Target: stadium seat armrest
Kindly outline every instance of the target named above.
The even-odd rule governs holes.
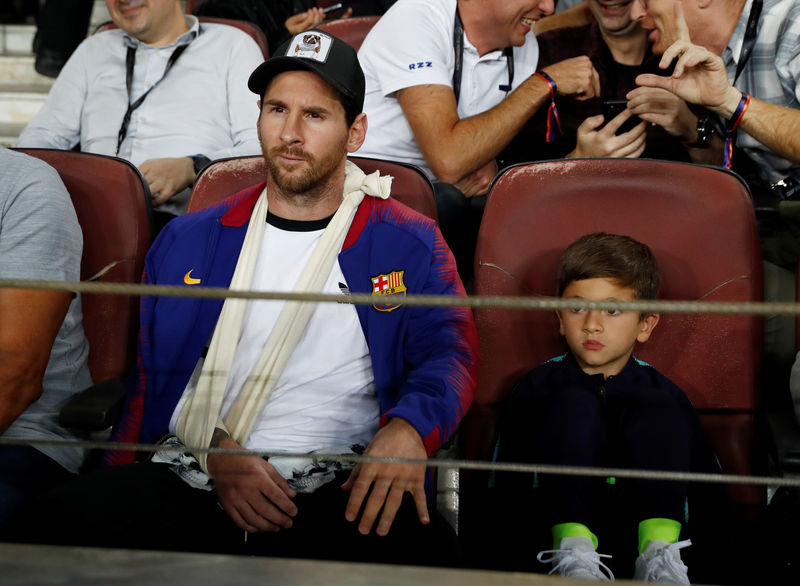
[[[78,430],[89,433],[104,430],[111,427],[118,421],[126,393],[126,377],[119,377],[98,383],[74,396],[61,410],[59,416],[59,424],[66,428]]]

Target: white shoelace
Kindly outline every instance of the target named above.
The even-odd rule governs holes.
[[[610,558],[613,556],[606,554],[600,554],[595,551],[586,551],[574,548],[560,549],[546,550],[542,551],[537,554],[537,560],[542,563],[556,562],[549,574],[554,574],[558,573],[564,576],[569,576],[571,571],[576,567],[586,570],[593,576],[603,581],[613,581],[614,577],[613,573],[608,566],[603,563],[600,558]]]
[[[644,579],[645,582],[666,578],[674,582],[681,582],[688,581],[687,572],[688,568],[681,560],[678,551],[691,545],[691,540],[684,540],[664,547],[655,552],[647,564]]]

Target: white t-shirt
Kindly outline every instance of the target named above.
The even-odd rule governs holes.
[[[350,304],[320,303],[315,309],[299,342],[244,447],[255,450],[304,453],[334,446],[369,443],[379,428],[379,408],[368,347],[354,306]],[[252,290],[292,292],[324,230],[320,222],[293,222],[270,217],[263,237],[254,273]],[[281,301],[256,300],[247,302],[243,328],[236,350],[222,408],[223,420],[256,363],[285,303]],[[349,290],[340,267],[336,262],[322,292],[343,294]],[[173,414],[170,426],[173,433],[182,401]],[[315,225],[320,229],[305,231]]]
[[[398,90],[413,86],[429,84],[452,86],[455,58],[453,40],[456,0],[403,0],[393,5],[368,34],[358,54],[366,79],[366,92],[364,108],[368,121],[367,136],[357,155],[397,160],[418,165],[432,178],[434,177],[423,157],[395,94]],[[501,102],[509,92],[499,87],[508,85],[508,68],[506,56],[499,50],[480,56],[465,34],[460,96],[458,102],[458,115],[462,119],[487,111]],[[524,46],[513,48],[514,64],[513,90],[537,70],[539,52],[535,36],[529,31]]]

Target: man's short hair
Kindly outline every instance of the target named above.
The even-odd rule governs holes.
[[[362,112],[365,92],[365,78],[355,50],[347,43],[329,33],[314,28],[293,37],[279,47],[272,57],[260,65],[251,75],[248,82],[249,89],[263,98],[266,90],[274,77],[283,72],[297,70],[306,70],[317,74],[336,90],[344,110],[347,124],[351,126],[357,116]]]
[[[574,281],[595,278],[606,278],[616,280],[620,285],[632,288],[636,299],[648,300],[657,298],[661,279],[660,271],[654,256],[648,246],[627,236],[603,233],[594,233],[583,236],[568,246],[561,256],[557,272],[557,295],[561,296],[568,285]]]

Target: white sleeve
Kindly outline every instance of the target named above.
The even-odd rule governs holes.
[[[451,86],[454,66],[453,29],[455,10],[452,15],[422,0],[410,0],[396,4],[378,22],[367,36],[359,52],[359,58],[376,81],[383,96],[387,96],[401,89],[419,85],[430,84]]]
[[[50,91],[42,108],[21,133],[16,144],[17,147],[38,148],[52,148],[68,150],[80,143],[82,110],[87,97],[88,81],[86,61],[91,51],[88,47],[89,40],[82,42],[65,64]]]
[[[37,159],[16,154],[14,158],[4,159],[4,163],[16,167],[3,169],[1,174],[7,196],[0,200],[0,223],[2,230],[0,237],[0,276],[7,278],[41,279],[75,281],[80,279],[80,267],[83,241],[81,229],[69,195],[58,173],[52,168]]]
[[[264,60],[262,52],[252,38],[242,33],[242,39],[231,48],[229,55],[227,76],[228,114],[230,125],[231,141],[234,147],[218,150],[208,155],[211,160],[234,156],[255,155],[262,153],[257,133],[257,124],[259,112],[257,105],[259,97],[250,91],[247,84],[250,75]]]

